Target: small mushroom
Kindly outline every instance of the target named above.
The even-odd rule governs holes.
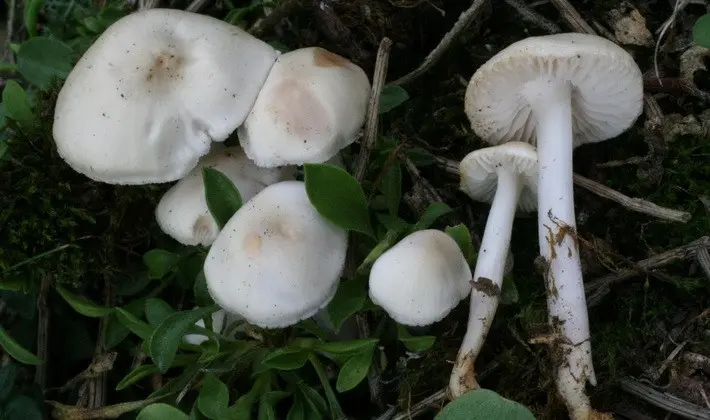
[[[619,135],[629,128],[641,114],[643,106],[643,84],[641,71],[629,53],[609,40],[598,36],[578,33],[566,33],[523,39],[502,50],[477,70],[471,79],[465,97],[465,109],[475,133],[493,145],[514,140],[537,144],[539,165],[538,224],[540,253],[549,266],[545,277],[548,293],[549,322],[559,342],[561,356],[556,371],[557,387],[573,419],[587,419],[592,412],[585,387],[587,381],[594,385],[596,381],[592,360],[588,316],[577,241],[573,193],[573,150],[575,146],[602,141]]]
[[[211,245],[219,233],[219,228],[207,205],[202,170],[206,167],[213,168],[221,172],[232,181],[242,197],[242,201],[246,202],[267,186],[286,179],[292,171],[289,167],[275,168],[260,168],[248,159],[240,147],[237,146],[223,149],[219,148],[202,158],[194,169],[185,177],[179,181],[164,194],[156,208],[156,218],[161,230],[183,245]]]
[[[238,135],[242,146],[247,154],[258,166],[267,167],[308,163],[322,163],[353,142],[364,122],[370,91],[370,82],[362,69],[345,58],[318,47],[295,50],[281,55],[276,61],[243,126],[239,128]]]
[[[427,326],[441,320],[468,295],[471,289],[471,270],[457,243],[447,234],[438,230],[428,229],[415,232],[407,236],[380,256],[373,265],[369,277],[369,295],[373,302],[384,309],[399,324],[415,327]]]
[[[197,164],[199,158],[209,152],[211,141],[223,141],[245,120],[278,54],[276,50],[239,28],[218,19],[199,14],[169,9],[152,9],[131,14],[115,22],[86,51],[67,78],[58,96],[54,116],[53,134],[59,155],[75,170],[97,181],[114,184],[141,184],[170,182],[181,178]]]
[[[526,211],[534,211],[537,204],[537,184],[538,178],[537,155],[535,148],[528,143],[518,142],[509,142],[501,145],[477,150],[467,155],[460,163],[461,189],[474,200],[492,203],[478,255],[473,277],[470,308],[467,330],[451,375],[449,388],[452,396],[456,397],[478,387],[475,377],[475,362],[493,321],[498,305],[507,263],[513,224],[516,208]]]
[[[303,181],[283,181],[267,187],[240,208],[224,227],[209,250],[204,267],[204,271],[209,292],[216,303],[229,312],[244,317],[249,323],[265,328],[283,328],[309,317],[328,304],[336,292],[344,266],[347,247],[347,232],[322,217],[310,202]]]

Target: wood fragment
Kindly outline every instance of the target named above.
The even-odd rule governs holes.
[[[695,258],[699,250],[710,248],[710,237],[704,236],[696,240],[681,246],[661,253],[635,263],[632,267],[608,274],[585,284],[585,290],[587,293],[587,302],[589,307],[596,306],[601,300],[605,296],[610,292],[611,285],[641,274],[647,273],[651,271],[670,264],[690,258]]]
[[[641,383],[631,378],[623,378],[619,380],[620,389],[652,405],[684,418],[689,419],[710,419],[710,409],[704,408],[686,401],[671,394],[658,391],[650,386]]]
[[[474,0],[471,6],[465,11],[460,16],[452,28],[444,36],[436,47],[427,56],[420,66],[409,73],[391,83],[399,86],[408,84],[425,73],[442,58],[451,45],[472,23],[482,15],[484,8],[489,4],[490,0]]]
[[[504,0],[505,3],[516,11],[520,15],[522,19],[550,33],[558,33],[562,32],[561,28],[555,23],[538,13],[522,0]]]
[[[372,152],[376,148],[379,120],[379,107],[381,94],[386,79],[392,42],[389,38],[385,37],[381,41],[378,49],[371,91],[366,117],[364,138],[361,143],[360,151],[357,159],[353,167],[353,175],[358,181],[362,181],[367,170]]]
[[[710,280],[710,253],[707,248],[703,248],[698,250],[696,254],[696,258],[706,278]]]
[[[554,5],[559,12],[562,18],[569,27],[575,31],[592,35],[597,35],[596,31],[586,22],[575,8],[566,0],[551,0],[550,2]]]

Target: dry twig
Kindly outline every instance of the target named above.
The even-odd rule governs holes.
[[[598,304],[604,296],[610,292],[611,285],[622,281],[640,274],[646,273],[672,263],[690,258],[694,258],[699,250],[710,248],[710,237],[704,236],[690,243],[661,253],[635,263],[632,267],[609,274],[594,280],[585,285],[585,290],[588,294],[587,299],[588,306],[592,307]]]
[[[710,253],[707,248],[701,248],[696,253],[696,258],[706,278],[710,280]]]
[[[405,155],[401,153],[400,157],[412,179],[412,190],[404,195],[404,200],[413,211],[418,215],[422,214],[427,207],[432,203],[444,201],[435,188],[427,179],[423,177],[412,161]]]
[[[367,112],[367,116],[364,130],[365,132],[358,157],[353,167],[353,175],[358,181],[362,181],[368,167],[371,154],[377,143],[377,133],[379,121],[379,108],[381,92],[385,83],[388,67],[390,50],[393,42],[386,37],[381,40],[378,50],[376,62],[373,77],[373,82]]]
[[[619,383],[622,390],[640,399],[660,408],[684,418],[691,419],[710,419],[710,409],[704,408],[688,402],[668,393],[660,392],[649,386],[630,378],[622,378]]]
[[[592,35],[596,35],[596,31],[586,22],[575,8],[566,0],[551,0],[551,2],[558,10],[562,18],[569,27],[575,31]]]
[[[436,47],[430,52],[421,65],[409,73],[393,82],[396,85],[404,85],[410,83],[417,78],[429,70],[432,66],[438,62],[451,45],[469,26],[472,23],[480,16],[490,0],[474,0],[471,6],[461,14],[459,18],[449,32],[447,32]]]
[[[37,366],[35,373],[35,382],[43,391],[46,387],[47,379],[48,352],[50,314],[50,310],[47,304],[47,296],[51,287],[52,279],[51,275],[45,275],[42,279],[40,287],[40,292],[37,300],[38,316],[37,345],[37,357],[45,362]]]
[[[522,0],[503,0],[506,4],[516,10],[523,20],[529,22],[542,29],[550,33],[558,33],[562,31],[560,27],[555,23],[549,20],[535,11],[526,3]]]

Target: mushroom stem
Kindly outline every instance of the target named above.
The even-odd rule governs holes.
[[[469,316],[467,330],[457,357],[449,383],[449,391],[453,399],[479,386],[475,378],[475,362],[493,321],[500,298],[506,258],[508,253],[517,203],[523,186],[519,175],[509,171],[499,169],[497,187],[478,254],[472,285]]]
[[[536,128],[539,165],[538,204],[538,222],[540,254],[549,265],[544,273],[547,290],[549,321],[556,339],[554,352],[560,360],[555,360],[557,388],[568,408],[572,419],[587,419],[590,409],[589,400],[584,390],[587,380],[595,386],[596,380],[592,362],[589,325],[577,239],[573,192],[573,162],[572,158],[574,145],[571,107],[572,86],[570,82],[554,83],[546,79],[535,83],[530,83],[525,93],[538,120]]]

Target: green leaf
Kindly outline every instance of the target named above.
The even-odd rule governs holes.
[[[206,167],[202,170],[205,189],[205,198],[210,211],[220,229],[223,227],[242,205],[242,199],[240,193],[229,178],[217,169]]]
[[[147,406],[141,410],[135,420],[189,420],[188,415],[174,407],[164,403],[155,403]]]
[[[45,37],[35,37],[22,44],[17,55],[17,68],[22,77],[29,82],[43,90],[48,89],[54,79],[65,79],[72,69],[73,53],[72,49],[67,45],[57,39]]]
[[[35,117],[26,92],[15,80],[8,80],[2,94],[2,100],[7,112],[8,116],[23,125],[29,125],[33,122]]]
[[[336,294],[327,307],[328,316],[335,330],[339,331],[344,321],[359,311],[362,307],[367,296],[367,283],[358,279],[354,279],[340,282]]]
[[[232,407],[229,408],[233,419],[250,419],[251,417],[252,406],[260,396],[264,394],[265,390],[269,387],[271,379],[271,373],[265,373],[257,376],[253,383],[252,387],[249,392],[239,397]]]
[[[706,48],[710,48],[710,13],[704,15],[697,19],[693,27],[692,36],[694,43],[698,45]]]
[[[320,352],[326,353],[346,355],[371,351],[379,340],[375,338],[371,338],[367,339],[359,339],[347,341],[323,342],[316,344],[315,349]]]
[[[117,319],[127,328],[132,332],[142,339],[148,341],[153,333],[153,328],[148,324],[139,319],[135,316],[126,310],[122,308],[115,308]]]
[[[152,364],[139,366],[127,374],[117,385],[115,389],[116,391],[120,391],[155,373],[159,372],[159,370],[156,366]]]
[[[77,312],[84,316],[93,318],[105,316],[113,312],[113,308],[103,307],[92,302],[84,297],[73,294],[68,291],[61,285],[57,285],[56,290],[71,307]]]
[[[17,366],[13,363],[9,363],[0,369],[0,402],[4,401],[10,393],[14,387],[15,380],[17,372]]]
[[[519,299],[519,295],[518,290],[512,278],[508,276],[509,277],[504,277],[500,299],[501,304],[507,305],[512,304],[518,303]]]
[[[343,365],[339,372],[336,384],[336,390],[340,393],[348,391],[356,387],[366,377],[372,363],[372,358],[374,351],[374,345],[368,350],[353,356]]]
[[[475,257],[475,253],[470,232],[464,224],[459,224],[454,226],[450,226],[445,229],[445,232],[455,240],[462,252],[468,263],[471,264],[475,262],[473,259]]]
[[[278,420],[278,418],[275,409],[275,405],[281,400],[289,396],[290,393],[283,391],[269,391],[262,395],[260,399],[259,410],[258,416],[259,420]]]
[[[309,349],[285,347],[274,350],[265,356],[261,363],[267,367],[279,370],[293,370],[298,369],[304,366],[309,357],[310,352]]]
[[[230,419],[229,406],[229,392],[227,386],[212,373],[207,373],[204,378],[203,384],[198,396],[197,404],[199,410],[203,415],[212,420]]]
[[[344,229],[359,232],[374,237],[374,232],[371,225],[366,198],[361,186],[354,177],[347,173],[344,169],[328,164],[308,164],[304,164],[306,190],[310,201],[320,214],[322,216],[336,225]]]
[[[24,364],[38,365],[44,362],[35,355],[21,346],[18,342],[14,340],[4,328],[0,325],[0,346],[14,359]]]
[[[22,395],[17,395],[8,401],[4,408],[4,418],[7,419],[38,420],[43,420],[43,414],[37,402],[28,396]]]
[[[397,332],[399,341],[401,341],[409,351],[417,353],[422,352],[432,347],[435,342],[436,337],[432,336],[412,336],[404,325],[397,324]]]
[[[321,362],[315,354],[311,353],[309,359],[320,381],[327,399],[330,411],[330,417],[333,419],[337,419],[344,418],[345,416],[329,381],[329,379],[325,373],[325,370]]]
[[[443,410],[436,415],[435,420],[485,420],[494,419],[517,420],[535,420],[533,414],[524,406],[518,403],[504,398],[493,391],[485,389],[478,389],[464,394],[454,400],[443,408]]]
[[[110,350],[125,340],[130,335],[131,331],[124,326],[119,320],[115,312],[106,317],[106,331],[104,335],[104,345],[107,350]]]
[[[424,211],[419,220],[412,229],[413,232],[416,231],[427,229],[436,222],[436,220],[445,215],[451,212],[452,210],[449,206],[442,202],[435,202],[428,206],[428,208]]]
[[[396,160],[394,160],[383,175],[380,186],[380,189],[384,196],[389,211],[392,216],[396,216],[398,212],[402,194],[401,187],[402,179],[402,175],[400,163]]]
[[[387,84],[383,88],[380,97],[379,110],[379,114],[384,114],[406,102],[409,98],[407,91],[398,85]]]
[[[394,245],[399,237],[399,233],[396,231],[388,230],[384,237],[374,246],[357,269],[356,272],[360,275],[364,275],[381,255]]]
[[[169,316],[176,312],[169,304],[163,300],[158,298],[150,298],[146,300],[145,307],[145,314],[150,326],[156,328]]]
[[[306,420],[306,410],[302,400],[302,397],[297,395],[294,399],[293,403],[287,415],[286,420]]]
[[[143,260],[149,271],[151,278],[158,279],[162,278],[168,274],[179,261],[180,257],[173,253],[160,249],[153,249],[144,254]]]
[[[324,398],[314,389],[306,384],[305,382],[298,383],[298,390],[305,401],[306,405],[310,408],[311,414],[313,418],[322,418],[322,416],[328,412],[328,404]]]
[[[27,30],[30,38],[37,37],[37,19],[43,3],[43,0],[29,0],[25,2],[23,14],[23,19],[25,27]]]
[[[197,321],[217,310],[217,306],[210,306],[210,307],[178,312],[167,317],[153,332],[149,340],[149,354],[150,356],[161,372],[165,373],[171,366],[183,336]]]

